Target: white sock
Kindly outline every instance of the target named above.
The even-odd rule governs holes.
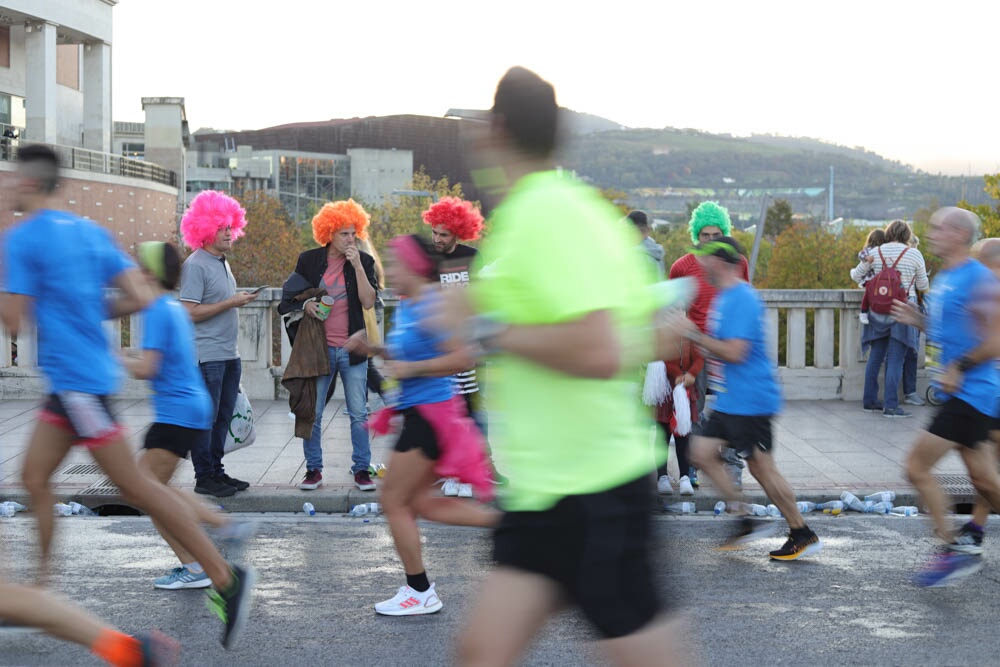
[[[203,573],[203,569],[199,562],[195,561],[195,562],[188,564],[183,564],[184,567],[191,572],[196,574]]]

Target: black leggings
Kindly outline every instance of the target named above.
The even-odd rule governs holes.
[[[690,435],[686,436],[679,436],[673,435],[674,439],[678,466],[679,476],[683,476],[688,475],[690,467],[689,454],[689,441]],[[668,426],[664,428],[668,449],[670,443],[671,433]],[[665,462],[658,471],[658,475],[662,476],[667,474],[667,465]]]

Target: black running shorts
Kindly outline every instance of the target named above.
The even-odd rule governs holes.
[[[981,412],[968,403],[956,397],[951,397],[939,407],[926,430],[930,433],[944,439],[973,449],[977,447],[979,443],[988,439],[990,429],[996,426],[994,418]]]
[[[170,424],[156,422],[152,424],[146,434],[143,445],[144,449],[162,449],[172,453],[179,458],[187,458],[197,442],[205,437],[206,431]]]
[[[753,416],[735,415],[714,411],[709,417],[700,434],[703,438],[720,439],[726,441],[726,446],[734,450],[742,459],[751,459],[755,451],[769,452],[773,449],[772,416]]]
[[[436,435],[432,427],[420,414],[416,407],[402,409],[403,421],[403,426],[394,448],[398,452],[402,453],[418,448],[428,459],[435,461],[439,458],[440,452]]]
[[[499,565],[542,575],[556,582],[604,638],[622,637],[640,630],[664,609],[656,593],[657,586],[652,573],[650,556],[652,536],[651,515],[653,492],[651,476],[645,475],[639,479],[604,492],[566,497],[547,511],[506,512],[494,534],[494,557]]]

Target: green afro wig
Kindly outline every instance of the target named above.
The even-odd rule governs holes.
[[[732,227],[727,209],[710,200],[700,204],[693,212],[689,224],[689,230],[693,244],[697,245],[700,232],[706,227],[711,226],[719,227],[724,236],[731,236]]]

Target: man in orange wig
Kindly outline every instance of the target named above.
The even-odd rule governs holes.
[[[359,204],[350,199],[326,204],[312,220],[313,236],[319,247],[299,254],[294,274],[286,281],[279,313],[284,314],[300,309],[305,317],[312,317],[323,321],[331,373],[317,378],[315,417],[310,437],[302,439],[307,472],[298,488],[312,491],[322,485],[322,419],[326,394],[337,373],[342,377],[347,410],[349,415],[352,446],[352,472],[355,485],[362,491],[376,490],[369,472],[371,456],[367,423],[367,355],[348,352],[343,346],[350,335],[365,328],[363,310],[374,306],[377,294],[375,264],[372,256],[359,250],[356,241],[366,237],[370,217]],[[314,291],[320,287],[321,293],[304,301],[295,297],[308,290]],[[300,289],[289,289],[292,284],[298,284]]]

